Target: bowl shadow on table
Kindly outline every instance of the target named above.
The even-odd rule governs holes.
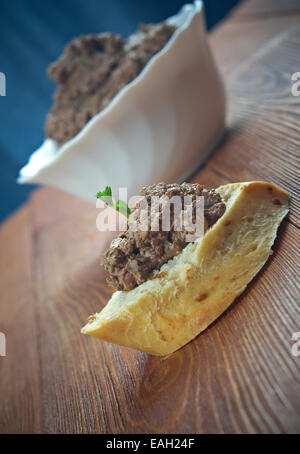
[[[200,172],[200,178],[202,177],[201,172],[207,167],[209,167],[210,161],[217,155],[222,152],[225,147],[229,144],[232,139],[236,134],[240,134],[244,127],[247,123],[248,119],[239,118],[234,122],[235,123],[225,127],[223,134],[218,142],[207,155],[204,161],[201,161],[198,166],[194,169],[186,179],[188,181],[194,182],[198,182],[198,175]],[[229,181],[229,177],[222,176],[224,181],[221,183],[226,185]],[[218,183],[212,183],[213,188],[214,187],[218,186]],[[204,184],[207,184],[205,179]],[[200,180],[199,183],[202,183]]]
[[[200,162],[199,163],[188,176],[185,180],[186,181],[190,181],[194,182],[197,175],[200,172],[206,167],[209,162],[228,140],[229,139],[230,131],[226,126],[222,135],[216,144],[209,152],[206,156],[204,160]]]

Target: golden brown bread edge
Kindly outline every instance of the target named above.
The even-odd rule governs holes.
[[[273,184],[265,182],[247,182],[224,185],[216,189],[226,202],[226,212],[205,234],[201,241],[188,244],[180,254],[161,267],[156,276],[130,291],[116,291],[104,309],[90,318],[88,323],[81,332],[109,342],[137,349],[155,355],[167,355],[180,348],[194,338],[223,313],[228,307],[245,289],[247,285],[262,267],[272,252],[271,247],[275,239],[278,227],[288,211],[288,193]]]

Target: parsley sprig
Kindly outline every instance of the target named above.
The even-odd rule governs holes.
[[[96,197],[102,201],[108,206],[114,209],[122,214],[128,219],[129,219],[131,212],[130,208],[128,206],[124,201],[120,200],[118,200],[115,204],[112,198],[112,191],[110,186],[106,186],[105,190],[102,192],[97,192]]]

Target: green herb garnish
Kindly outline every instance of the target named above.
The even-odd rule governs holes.
[[[129,219],[131,212],[131,211],[127,204],[123,201],[122,200],[118,200],[116,203],[114,208],[122,214],[128,219]]]
[[[118,200],[115,204],[113,201],[112,196],[112,192],[111,187],[107,186],[103,192],[98,192],[96,195],[97,198],[101,200],[108,206],[114,209],[122,214],[128,219],[129,219],[131,212],[130,208],[128,206],[124,201],[120,200]]]

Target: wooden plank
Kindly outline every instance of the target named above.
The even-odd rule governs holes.
[[[291,92],[292,83],[291,75],[299,69],[300,57],[299,51],[300,43],[300,27],[291,26],[278,34],[250,58],[240,65],[226,80],[226,87],[229,101],[228,110],[228,134],[223,144],[209,162],[209,166],[224,175],[236,181],[245,181],[253,179],[269,180],[288,190],[291,194],[291,211],[288,219],[299,227],[300,223],[299,215],[300,209],[299,184],[300,112],[299,97],[294,97]]]
[[[239,5],[234,11],[232,17],[242,19],[240,18],[244,18],[248,20],[252,18],[258,19],[259,18],[273,17],[277,15],[282,17],[283,16],[300,14],[300,4],[299,0],[246,0]]]
[[[48,188],[36,192],[31,201],[30,207],[31,215],[35,222],[34,232],[35,242],[34,256],[35,266],[35,284],[40,331],[40,342],[43,347],[40,352],[41,375],[42,375],[43,433],[72,432],[76,433],[94,431],[100,432],[104,430],[108,411],[101,411],[102,406],[109,402],[109,395],[106,391],[106,378],[103,378],[103,367],[105,360],[102,349],[98,350],[99,345],[87,344],[80,332],[80,326],[94,306],[103,306],[111,292],[105,286],[103,273],[99,265],[99,258],[106,241],[98,242],[99,235],[96,229],[96,219],[97,211],[94,207],[66,194]],[[97,380],[101,380],[103,386],[98,387]],[[97,371],[92,371],[95,363]]]
[[[33,282],[32,252],[34,247],[30,230],[31,221],[28,215],[28,209],[23,208],[3,225],[0,230],[0,326],[0,330],[6,337],[6,356],[0,356],[0,433],[36,433],[40,431],[41,417],[40,384],[38,328],[38,321],[39,315],[35,309],[34,287]]]
[[[297,16],[293,17],[266,17],[263,22],[256,23],[252,20],[244,21],[234,20],[235,16],[233,16],[228,20],[222,21],[209,36],[210,45],[219,69],[226,82],[228,76],[242,64],[246,63],[253,55],[260,52],[262,47],[268,46],[270,42],[282,32],[294,25],[296,27],[299,23],[299,19]]]
[[[35,220],[35,245],[36,293],[38,305],[40,330],[43,416],[43,432],[102,433],[251,432],[278,432],[295,431],[299,423],[300,411],[297,396],[299,392],[299,362],[291,353],[291,334],[298,329],[299,309],[297,302],[299,265],[295,260],[295,240],[298,230],[286,221],[281,229],[273,257],[248,290],[222,317],[194,341],[170,357],[158,358],[84,337],[78,331],[86,315],[100,310],[111,292],[104,286],[104,276],[98,264],[102,242],[98,244],[94,228],[95,210],[71,197],[49,190],[43,190],[36,194],[30,206]],[[216,183],[217,175],[205,168],[200,178],[209,186]]]

